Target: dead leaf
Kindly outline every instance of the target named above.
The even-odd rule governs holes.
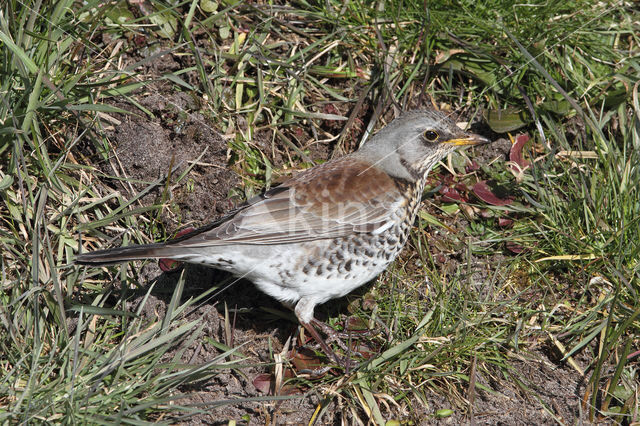
[[[498,206],[503,206],[511,204],[513,200],[508,198],[506,199],[501,199],[495,195],[485,181],[479,181],[474,185],[473,190],[474,194],[481,200],[491,205]]]
[[[167,258],[161,258],[158,262],[161,270],[166,273],[172,273],[178,271],[182,266],[184,262],[179,261]],[[186,235],[196,230],[196,229],[192,227],[188,227],[178,232],[174,238],[178,238],[182,236]]]
[[[257,390],[265,394],[269,394],[271,390],[272,384],[272,375],[267,373],[257,375],[253,380],[252,383]]]
[[[518,254],[524,251],[525,249],[524,247],[517,243],[511,241],[507,241],[509,242],[506,242],[506,248],[510,251],[516,254]]]
[[[511,169],[516,172],[520,172],[526,169],[530,164],[530,162],[524,159],[522,152],[523,148],[526,143],[531,138],[526,134],[523,134],[516,136],[515,141],[511,146],[509,156],[510,160],[519,166],[511,165]]]
[[[440,192],[443,196],[443,201],[448,202],[464,202],[469,201],[459,193],[456,189],[447,187],[441,187]]]
[[[499,218],[498,221],[498,225],[503,228],[508,228],[512,227],[514,221],[511,219],[503,218]]]
[[[311,350],[304,347],[300,347],[293,350],[291,354],[291,362],[297,371],[306,370],[310,370],[315,371],[325,366],[324,360],[317,356],[314,351]]]

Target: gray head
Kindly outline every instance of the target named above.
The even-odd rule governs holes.
[[[382,129],[369,141],[353,155],[374,164],[391,176],[412,181],[422,180],[434,165],[449,153],[462,146],[489,143],[487,139],[480,136],[462,131],[456,124],[443,113],[438,111],[423,110],[407,111]]]

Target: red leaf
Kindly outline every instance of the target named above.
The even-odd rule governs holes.
[[[447,187],[442,187],[439,192],[443,195],[443,199],[444,201],[453,202],[465,202],[468,200],[464,197],[455,189]]]
[[[183,262],[178,261],[171,259],[165,258],[161,258],[158,262],[159,266],[162,271],[166,273],[170,273],[178,271],[183,264]]]
[[[190,233],[196,230],[196,228],[192,227],[188,227],[178,232],[174,238],[178,238],[182,236]]]
[[[498,225],[503,228],[508,228],[512,226],[514,221],[512,219],[500,218],[498,220]]]
[[[468,191],[468,189],[467,185],[461,182],[459,183],[457,183],[454,188],[460,193],[464,193]]]
[[[471,172],[479,170],[480,168],[479,164],[474,160],[473,160],[465,166],[465,169],[466,173],[471,173]]]
[[[509,155],[510,161],[514,162],[519,166],[520,170],[526,169],[530,164],[530,162],[524,159],[522,152],[523,148],[526,143],[531,138],[526,134],[522,134],[515,137],[515,143],[511,146]],[[518,168],[512,164],[511,169],[518,172]]]
[[[257,390],[265,394],[269,394],[271,389],[272,381],[272,375],[267,373],[257,375],[253,380],[252,383]]]
[[[516,254],[518,254],[524,251],[525,249],[524,247],[516,243],[509,241],[506,244],[506,248],[512,252]]]
[[[481,200],[491,205],[498,206],[503,206],[508,205],[512,203],[512,199],[501,199],[496,196],[491,190],[485,181],[479,181],[474,185],[473,190],[474,194]]]
[[[304,370],[317,370],[323,367],[324,363],[322,359],[317,356],[314,351],[304,347],[299,347],[292,351],[290,360],[293,365],[297,371]]]
[[[164,258],[160,258],[159,261],[159,267],[163,272],[168,273],[175,272],[179,270],[183,263],[184,262],[177,261],[172,259]],[[190,233],[196,230],[196,229],[192,227],[188,227],[180,231],[176,234],[175,238],[178,238],[182,236]]]
[[[444,175],[440,174],[440,178],[439,181],[445,186],[449,186],[452,184],[454,177],[450,174]]]

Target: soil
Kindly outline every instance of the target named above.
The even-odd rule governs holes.
[[[132,179],[140,182],[136,184],[124,183],[120,180],[107,181],[130,198],[147,188],[151,182],[156,181],[155,188],[139,200],[142,205],[165,202],[160,217],[165,227],[169,229],[212,221],[233,207],[234,203],[229,199],[230,191],[239,184],[239,178],[228,166],[228,150],[227,143],[198,110],[199,106],[185,92],[165,93],[168,88],[158,82],[148,88],[154,91],[138,94],[137,101],[159,118],[151,119],[139,115],[130,104],[116,103],[112,106],[131,111],[131,114],[110,114],[120,123],[106,132],[112,147],[110,160],[94,164],[106,175]],[[179,176],[189,169],[189,173],[178,181]],[[169,180],[169,187],[164,187]]]
[[[152,113],[153,117],[145,117],[125,103],[115,103],[117,107],[130,110],[133,114],[109,114],[120,123],[106,130],[113,153],[108,161],[95,161],[94,165],[107,175],[134,178],[141,182],[127,186],[117,179],[104,179],[105,191],[117,189],[130,197],[145,189],[150,182],[162,177],[156,187],[140,200],[141,206],[164,201],[161,218],[167,230],[187,225],[196,226],[215,219],[239,200],[230,201],[229,196],[242,181],[229,167],[228,143],[201,113],[201,106],[187,94],[172,92],[168,84],[156,83],[135,95],[135,99]],[[239,281],[188,313],[186,319],[200,319],[205,325],[202,335],[192,347],[187,347],[181,361],[190,364],[200,364],[211,360],[221,353],[205,337],[232,346],[240,346],[247,367],[220,372],[211,379],[179,389],[184,397],[176,403],[201,407],[202,413],[173,420],[185,424],[228,424],[228,420],[245,421],[250,424],[305,424],[312,418],[323,398],[322,392],[311,387],[303,393],[294,389],[289,400],[219,403],[225,401],[269,396],[255,387],[261,376],[272,373],[273,354],[281,353],[289,338],[295,342],[298,326],[292,313],[245,281]],[[584,386],[578,374],[564,363],[559,363],[548,349],[540,347],[513,357],[510,367],[516,377],[539,395],[539,400],[532,399],[529,392],[516,386],[514,380],[505,380],[488,366],[476,375],[476,381],[493,391],[475,390],[471,413],[464,407],[453,407],[448,395],[426,394],[427,404],[415,400],[411,412],[396,412],[390,408],[389,418],[416,424],[541,424],[574,423],[583,419],[580,397]],[[163,273],[156,263],[146,263],[140,274],[140,283],[156,282],[155,290],[142,312],[151,319],[163,316],[178,278],[177,273]],[[196,296],[216,285],[221,285],[230,277],[212,269],[190,265],[185,268],[187,287],[184,297]],[[322,416],[317,419],[317,424],[340,424],[353,422],[352,413],[341,406],[338,398],[334,398]],[[481,163],[506,157],[510,143],[503,140],[482,151],[476,159]],[[482,282],[492,271],[490,266],[500,264],[500,258],[477,259],[480,266],[473,272],[473,281]],[[309,155],[315,160],[326,161],[332,154],[331,147],[316,145]],[[454,247],[440,262],[453,265],[462,254],[464,247]],[[344,301],[318,308],[318,315],[321,319],[328,311],[344,311]],[[231,336],[225,332],[225,305],[233,323]],[[454,408],[452,416],[440,419],[435,413],[442,408]],[[175,179],[196,162],[181,181]],[[282,157],[274,156],[273,164],[282,164]],[[162,65],[163,69],[172,68],[170,61]],[[134,311],[142,296],[130,306]],[[164,184],[169,174],[171,178],[168,187]],[[467,224],[463,221],[453,225],[463,227]],[[153,61],[148,67],[160,67]],[[365,293],[371,284],[357,293]],[[366,419],[365,413],[359,412],[361,418]]]

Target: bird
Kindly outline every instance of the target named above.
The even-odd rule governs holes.
[[[489,143],[487,138],[461,130],[443,111],[422,109],[403,112],[354,152],[312,167],[295,175],[283,183],[251,199],[219,220],[163,243],[127,246],[78,254],[74,263],[81,265],[99,266],[141,259],[163,258],[210,266],[250,280],[262,291],[292,308],[298,320],[327,353],[337,362],[344,361],[335,355],[313,327],[315,307],[330,300],[341,297],[374,279],[394,261],[407,241],[418,210],[429,171],[448,154],[461,147]]]

